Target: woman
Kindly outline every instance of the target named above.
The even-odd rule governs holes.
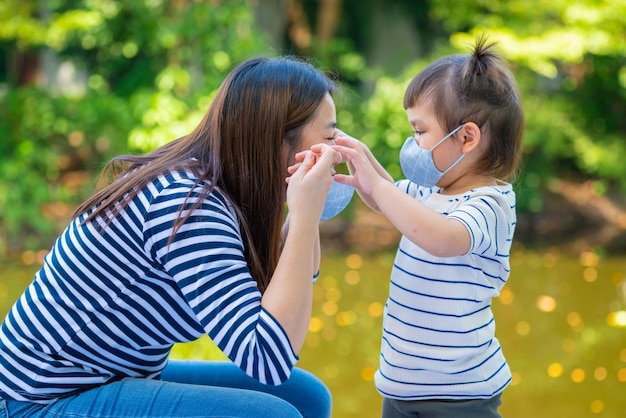
[[[73,220],[55,243],[34,280],[8,314],[0,330],[0,416],[15,417],[31,416],[152,417],[266,417],[330,417],[330,395],[324,385],[309,373],[293,368],[306,335],[311,310],[313,278],[319,265],[319,222],[332,177],[332,168],[342,157],[326,145],[317,156],[309,151],[302,164],[296,164],[295,154],[319,143],[333,143],[337,116],[332,98],[334,83],[308,63],[285,58],[253,58],[239,65],[227,76],[200,125],[191,133],[143,156],[122,156],[111,161],[102,174],[113,174],[113,182],[93,195],[76,210]],[[206,333],[233,362],[168,362],[168,355],[174,343],[194,340]],[[289,228],[282,228],[286,203],[289,208]],[[295,164],[287,183],[288,167]]]

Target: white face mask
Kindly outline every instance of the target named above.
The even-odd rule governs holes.
[[[328,193],[320,220],[323,221],[331,218],[337,215],[345,209],[350,202],[354,192],[354,188],[351,186],[336,182],[334,178]]]
[[[440,171],[435,165],[432,153],[433,150],[451,136],[461,129],[463,125],[460,125],[448,134],[433,146],[430,150],[426,150],[420,147],[414,137],[408,137],[401,149],[399,157],[402,170],[406,178],[419,185],[426,187],[434,187],[440,180],[443,176],[462,160],[465,154],[463,154],[449,167],[445,171]]]

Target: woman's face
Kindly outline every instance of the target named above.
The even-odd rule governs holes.
[[[309,150],[314,145],[320,143],[332,144],[336,135],[336,126],[337,126],[335,105],[333,100],[329,93],[326,93],[319,106],[312,120],[302,127],[301,136],[299,145],[292,150],[291,155],[287,156],[289,166],[295,163],[295,154],[302,151]]]

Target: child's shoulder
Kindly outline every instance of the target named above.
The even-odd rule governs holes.
[[[484,186],[473,188],[464,193],[460,196],[456,196],[455,198],[462,201],[473,201],[479,199],[484,199],[493,200],[502,205],[514,206],[516,198],[515,193],[511,184],[503,182],[499,182],[498,184],[490,186]]]
[[[435,193],[440,189],[437,187],[428,188],[426,187],[420,186],[413,182],[407,179],[403,179],[396,182],[396,187],[401,190],[413,197],[417,198],[419,200],[424,200]]]

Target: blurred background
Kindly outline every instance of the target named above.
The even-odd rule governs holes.
[[[291,54],[306,57],[338,79],[344,92],[336,98],[339,127],[366,142],[395,179],[401,177],[397,154],[404,139],[411,134],[401,102],[409,80],[429,62],[447,53],[467,53],[476,36],[484,32],[508,60],[521,88],[526,118],[523,169],[515,183],[519,216],[509,282],[493,305],[498,335],[513,372],[513,382],[504,394],[502,412],[505,417],[623,417],[626,404],[626,114],[626,0],[240,0],[0,0],[0,318],[28,284],[75,207],[93,191],[104,163],[119,153],[143,153],[191,131],[200,120],[220,82],[234,66],[249,56]],[[378,365],[381,319],[398,235],[382,217],[368,211],[356,197],[347,211],[322,225],[323,261],[309,333],[299,365],[322,378],[334,393],[334,418],[379,417],[381,401],[372,379]],[[181,358],[223,358],[207,338],[174,347],[173,356]]]

